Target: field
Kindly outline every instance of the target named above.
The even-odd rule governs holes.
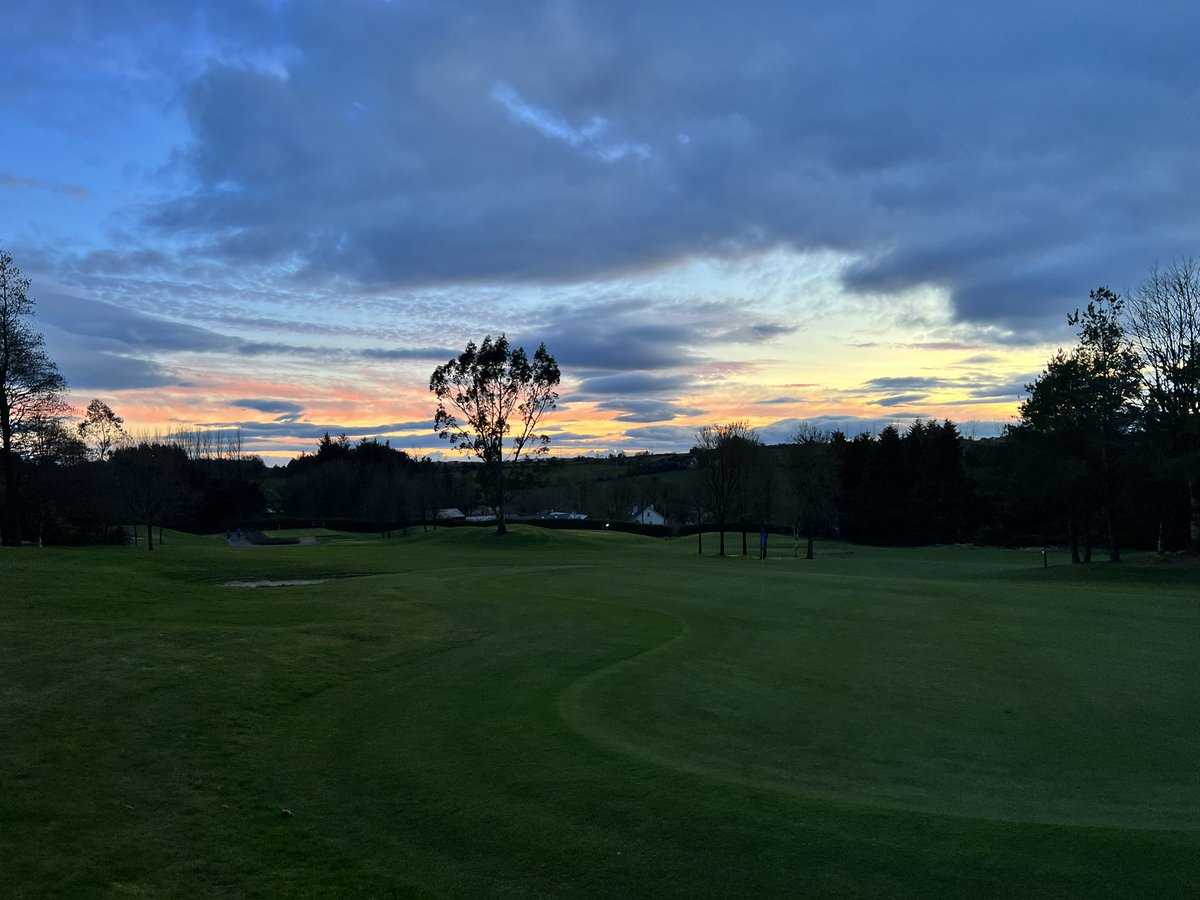
[[[1043,567],[1039,553],[955,548],[892,550],[819,544],[817,560],[697,557],[694,542],[520,528],[504,540],[471,528],[382,539],[323,534],[306,546],[228,548],[222,540],[168,533],[162,548],[25,549],[0,553],[0,896],[11,898],[121,896],[933,896],[1200,896],[1200,569],[1174,563]],[[227,581],[326,579],[295,586],[229,587]]]

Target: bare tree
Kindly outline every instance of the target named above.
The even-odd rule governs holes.
[[[0,516],[0,544],[19,547],[22,542],[21,528],[19,464],[30,442],[44,423],[55,421],[68,413],[70,408],[63,398],[67,383],[44,350],[44,337],[30,325],[35,301],[27,295],[31,280],[24,278],[8,252],[0,250],[0,468],[2,472],[4,496],[3,512]]]
[[[719,555],[725,555],[725,528],[731,517],[738,512],[745,500],[745,490],[752,463],[761,444],[758,434],[744,421],[737,421],[722,425],[705,425],[697,432],[696,443],[692,451],[696,460],[695,471],[701,495],[719,529]]]
[[[792,478],[792,526],[798,555],[799,538],[803,536],[806,540],[806,559],[814,559],[814,542],[817,532],[829,523],[835,513],[839,485],[838,461],[833,452],[832,435],[808,423],[802,423],[792,441],[790,470]]]
[[[1184,258],[1165,269],[1156,268],[1127,299],[1124,318],[1125,327],[1140,358],[1144,384],[1142,403],[1146,430],[1154,439],[1170,464],[1181,487],[1186,487],[1189,499],[1189,537],[1193,549],[1200,549],[1200,266],[1192,258]]]

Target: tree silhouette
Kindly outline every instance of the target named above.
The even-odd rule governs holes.
[[[1134,412],[1133,400],[1138,396],[1141,376],[1140,363],[1121,326],[1122,299],[1103,286],[1091,292],[1088,307],[1069,316],[1068,321],[1079,328],[1079,344],[1069,354],[1058,351],[1036,382],[1027,386],[1030,396],[1019,406],[1023,425],[1051,439],[1050,447],[1077,457],[1098,489],[1098,497],[1108,538],[1110,561],[1120,562],[1116,517],[1116,506],[1119,470],[1116,458],[1122,439],[1133,426]]]
[[[1189,513],[1189,540],[1193,550],[1200,549],[1200,265],[1186,257],[1162,271],[1156,267],[1128,299],[1123,320],[1142,363],[1144,427],[1175,481],[1187,489]]]
[[[719,555],[725,555],[725,529],[732,516],[736,515],[745,501],[745,491],[752,464],[761,445],[757,433],[744,421],[737,421],[722,425],[705,425],[698,431],[692,452],[696,460],[696,474],[700,495],[717,524],[719,532]]]
[[[90,402],[83,419],[77,426],[78,437],[91,445],[94,449],[95,459],[106,460],[112,450],[126,435],[123,418],[115,414],[111,408],[96,397]]]
[[[40,429],[69,412],[69,407],[63,398],[67,383],[44,350],[44,337],[30,325],[34,304],[28,293],[30,280],[24,277],[8,252],[0,250],[0,468],[2,472],[4,495],[3,511],[0,515],[0,543],[11,546],[21,546],[20,463]]]
[[[483,460],[485,467],[485,484],[496,508],[497,535],[506,534],[505,513],[507,482],[504,464],[518,462],[523,452],[534,455],[546,452],[550,438],[535,433],[544,414],[555,408],[560,374],[558,364],[542,343],[530,361],[523,347],[511,348],[506,336],[502,334],[494,342],[489,334],[478,347],[470,341],[462,354],[435,369],[430,379],[430,390],[438,399],[433,428],[439,437]]]

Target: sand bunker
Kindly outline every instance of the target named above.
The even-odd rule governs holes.
[[[322,583],[329,579],[281,579],[271,580],[262,579],[258,580],[239,580],[224,582],[223,586],[229,587],[246,588],[292,586],[312,585]]]

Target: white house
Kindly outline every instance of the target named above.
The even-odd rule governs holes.
[[[631,512],[631,516],[632,520],[644,525],[665,525],[665,517],[651,505],[644,508],[639,508],[635,507]]]

